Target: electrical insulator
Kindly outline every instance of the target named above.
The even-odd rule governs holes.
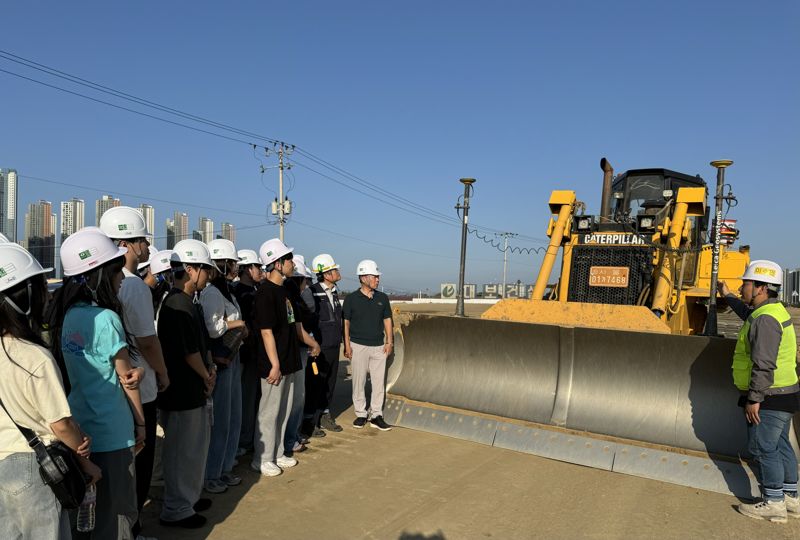
[[[271,211],[272,215],[277,215],[278,213],[278,203],[277,198],[271,202]]]
[[[283,206],[284,210],[284,214],[290,214],[292,209],[292,203],[290,200],[286,199],[284,202]]]

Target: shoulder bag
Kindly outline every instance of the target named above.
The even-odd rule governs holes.
[[[16,424],[0,398],[0,405],[25,438],[28,444],[34,451],[38,463],[41,478],[52,490],[64,509],[74,509],[79,507],[84,498],[86,487],[86,481],[73,451],[61,441],[55,441],[49,445],[45,445],[43,441],[31,430]]]

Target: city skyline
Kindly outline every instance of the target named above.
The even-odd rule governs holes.
[[[18,243],[30,251],[42,266],[54,268],[53,277],[61,277],[58,249],[65,238],[86,226],[86,200],[77,196],[55,203],[41,198],[25,205],[26,210],[22,224],[23,230],[21,236],[11,223],[16,224],[16,219],[6,218],[10,206],[16,216],[18,202],[15,195],[18,191],[19,174],[13,168],[0,168],[0,207],[3,211],[0,215],[0,230],[10,241]],[[155,228],[156,208],[147,202],[132,207],[142,212],[149,233],[148,240],[157,249],[170,249],[179,240],[193,237],[189,232],[190,213],[179,210],[172,210],[172,218],[166,220],[166,229],[160,232]],[[225,238],[235,242],[235,225],[226,221],[220,223],[220,228],[216,229],[212,217],[200,216],[197,223],[204,226],[202,241],[207,242],[217,238]],[[111,207],[127,206],[121,198],[105,194],[95,200],[95,225],[99,225],[99,216]],[[175,235],[175,221],[179,224]]]

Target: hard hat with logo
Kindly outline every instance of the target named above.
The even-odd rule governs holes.
[[[226,239],[214,239],[207,244],[213,260],[231,260],[238,261],[239,259],[234,243]]]
[[[216,267],[211,258],[210,252],[206,244],[198,240],[190,239],[182,240],[175,244],[171,257],[171,261],[179,262],[185,264],[204,265],[210,267]]]
[[[253,250],[248,249],[244,249],[237,252],[238,260],[238,266],[261,265],[261,262],[257,253]]]
[[[74,233],[64,240],[60,249],[60,254],[64,276],[76,276],[92,270],[127,253],[127,248],[117,246],[99,227],[86,227]]]
[[[331,255],[323,253],[316,256],[312,261],[312,271],[318,274],[321,274],[331,270],[338,269],[339,265],[335,263],[334,259]]]
[[[381,274],[378,267],[376,262],[372,260],[367,259],[362,261],[358,263],[357,270],[357,276],[370,275],[380,276]]]
[[[294,251],[293,248],[288,248],[279,238],[274,238],[269,240],[268,240],[262,244],[259,251],[262,264],[269,265],[273,263],[282,257]]]
[[[151,274],[155,275],[171,269],[171,258],[173,251],[171,250],[163,250],[151,255],[150,264],[150,270]]]
[[[100,221],[100,229],[109,237],[113,239],[121,240],[145,237],[149,235],[144,217],[140,210],[125,206],[113,207],[102,214]]]
[[[304,256],[300,255],[294,255],[293,260],[295,264],[295,269],[292,277],[314,278],[310,269],[305,265],[305,261]]]
[[[26,250],[17,244],[13,243],[0,243],[0,292],[7,290],[33,276],[43,274],[52,271],[52,268],[43,268],[37,260]]]
[[[741,279],[746,280],[756,281],[773,285],[781,286],[783,275],[781,267],[775,262],[767,260],[755,260],[750,263]]]

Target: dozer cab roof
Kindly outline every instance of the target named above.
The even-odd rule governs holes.
[[[615,178],[612,184],[612,199],[613,213],[616,219],[635,218],[640,212],[649,207],[661,208],[671,196],[675,195],[680,187],[706,187],[706,183],[700,175],[692,176],[668,169],[658,168],[638,169],[626,171]]]

